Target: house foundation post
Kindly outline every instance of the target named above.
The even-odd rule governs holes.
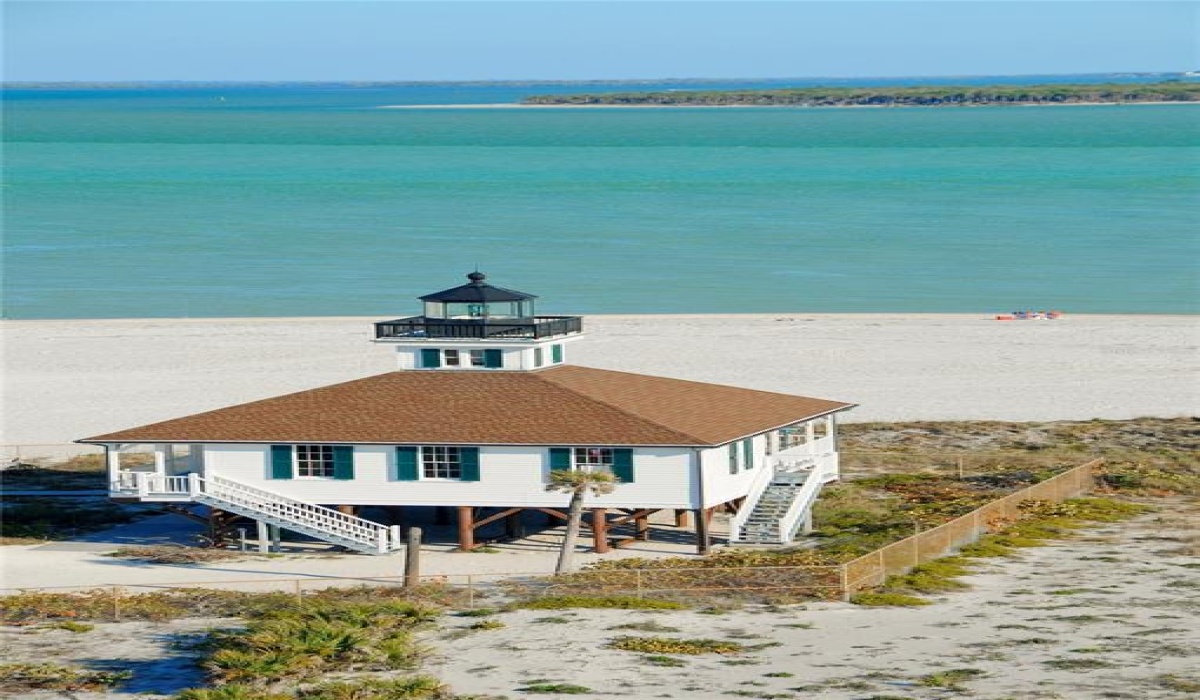
[[[697,554],[708,554],[711,546],[710,529],[712,510],[703,508],[695,510]]]
[[[276,525],[268,525],[271,551],[275,553],[281,552],[281,528]]]
[[[335,509],[346,515],[355,516],[357,515],[357,506],[353,505],[338,505]]]
[[[675,527],[683,528],[688,527],[689,517],[689,511],[682,509],[675,509]]]
[[[647,515],[641,515],[634,518],[635,526],[635,539],[643,541],[649,541],[649,523]]]
[[[607,511],[603,508],[596,508],[592,510],[592,525],[594,544],[594,551],[599,554],[603,554],[609,552]]]
[[[474,518],[474,507],[468,506],[457,506],[458,520],[458,531],[459,551],[467,552],[475,549],[474,533],[475,529]]]
[[[525,533],[522,521],[522,512],[518,511],[505,517],[505,536],[509,539],[519,539],[524,537]]]
[[[257,532],[258,551],[264,554],[270,552],[270,541],[267,523],[260,520],[256,520]]]

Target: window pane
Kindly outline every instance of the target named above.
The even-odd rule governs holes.
[[[461,455],[459,447],[431,446],[422,447],[422,459],[423,477],[427,479],[461,479],[462,475],[461,464]]]
[[[613,463],[613,448],[573,448],[573,467],[578,470],[591,471],[602,471],[611,472]]]
[[[296,472],[298,477],[318,477],[331,478],[334,474],[333,447],[328,445],[296,445]]]

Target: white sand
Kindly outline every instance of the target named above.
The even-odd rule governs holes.
[[[569,360],[577,364],[842,400],[861,404],[846,417],[852,421],[927,419],[1041,420],[1196,415],[1200,406],[1200,322],[1193,316],[1070,316],[1054,321],[996,321],[985,315],[784,314],[758,315],[587,316],[588,338],[570,346]],[[61,445],[83,437],[392,370],[395,362],[391,348],[370,342],[373,318],[283,318],[275,319],[144,319],[5,322],[5,445]],[[62,448],[24,447],[22,457]]]
[[[715,700],[727,697],[861,699],[875,697],[933,700],[943,698],[1093,700],[1117,698],[1164,700],[1193,696],[1171,682],[1200,682],[1196,664],[1200,625],[1195,595],[1200,579],[1196,564],[1195,508],[1169,502],[1165,512],[1084,533],[1080,538],[1022,552],[1017,560],[986,560],[980,573],[967,579],[973,589],[944,595],[935,606],[910,609],[863,608],[837,602],[771,608],[748,606],[719,613],[585,610],[507,612],[494,617],[505,625],[497,630],[465,630],[481,618],[449,616],[427,640],[438,651],[424,668],[462,693],[487,693],[491,697],[525,697],[517,689],[535,682],[574,683],[610,696]],[[134,698],[136,693],[170,693],[199,680],[171,643],[194,641],[206,625],[222,626],[229,621],[102,624],[87,634],[31,627],[4,630],[8,661],[47,661],[134,668],[137,676],[121,693],[72,695],[80,700]],[[676,656],[684,665],[677,667],[652,666],[642,654],[604,648],[618,635],[727,639],[750,645],[774,645],[732,656]],[[983,675],[963,681],[963,693],[920,684],[923,676],[954,669],[973,669]],[[619,625],[651,622],[674,630],[613,629]],[[34,693],[28,699],[62,697],[53,693]]]
[[[437,642],[444,654],[429,668],[461,692],[511,693],[538,679],[577,683],[628,697],[721,698],[732,692],[845,699],[897,694],[913,698],[947,698],[947,691],[913,684],[923,674],[954,668],[977,668],[987,675],[965,683],[979,698],[1179,698],[1160,684],[1165,674],[1188,674],[1196,644],[1195,572],[1178,552],[1181,521],[1164,524],[1147,517],[1136,528],[1108,527],[1093,540],[1031,551],[974,579],[975,591],[947,596],[943,604],[918,610],[875,610],[830,603],[779,612],[753,608],[721,615],[610,612],[514,613],[501,617],[507,627]],[[1012,420],[1194,415],[1198,406],[1197,319],[1183,316],[1072,316],[1056,321],[1000,322],[970,315],[796,315],[588,317],[589,339],[571,346],[572,361],[580,364],[859,402],[853,420],[994,418]],[[5,443],[57,445],[76,438],[393,369],[391,349],[369,342],[372,318],[6,322]],[[334,576],[385,576],[399,573],[399,557],[312,557],[234,562],[206,567],[145,566],[99,556],[99,552],[8,547],[4,586],[158,585],[182,581],[266,579],[304,579],[314,587]],[[159,673],[137,630],[156,636],[176,631],[161,625],[127,623],[88,634],[31,631],[10,634],[11,659],[144,660],[143,671]],[[601,648],[619,624],[652,619],[680,630],[678,637],[742,637],[747,644],[781,643],[733,658],[696,657],[680,668],[649,666],[640,655]],[[453,554],[429,546],[424,573],[550,571],[554,532],[497,554]],[[1102,660],[1096,669],[1057,669],[1047,661]],[[670,553],[672,546],[653,541],[627,554]],[[171,670],[163,669],[163,683],[134,686],[140,691],[170,691]],[[472,618],[450,618],[450,626],[467,626]],[[22,638],[50,643],[29,649]],[[789,691],[818,683],[822,690]]]

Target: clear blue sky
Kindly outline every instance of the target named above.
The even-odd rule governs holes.
[[[433,80],[703,77],[823,77],[1018,74],[1142,71],[1198,70],[1198,3],[1148,0],[1026,0],[858,1],[551,0],[538,2],[441,0],[423,2],[404,0],[142,0],[5,0],[5,78],[9,80]]]

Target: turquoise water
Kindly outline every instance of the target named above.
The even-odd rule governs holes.
[[[791,312],[984,312],[1031,308],[1101,313],[1197,313],[1199,106],[1176,105],[905,109],[672,108],[538,109],[379,109],[392,104],[504,102],[548,88],[471,86],[358,89],[291,86],[176,90],[13,90],[6,100],[5,315],[10,318],[209,316],[404,315],[416,310],[415,296],[455,285],[476,265],[495,283],[542,295],[542,312],[617,313]]]

